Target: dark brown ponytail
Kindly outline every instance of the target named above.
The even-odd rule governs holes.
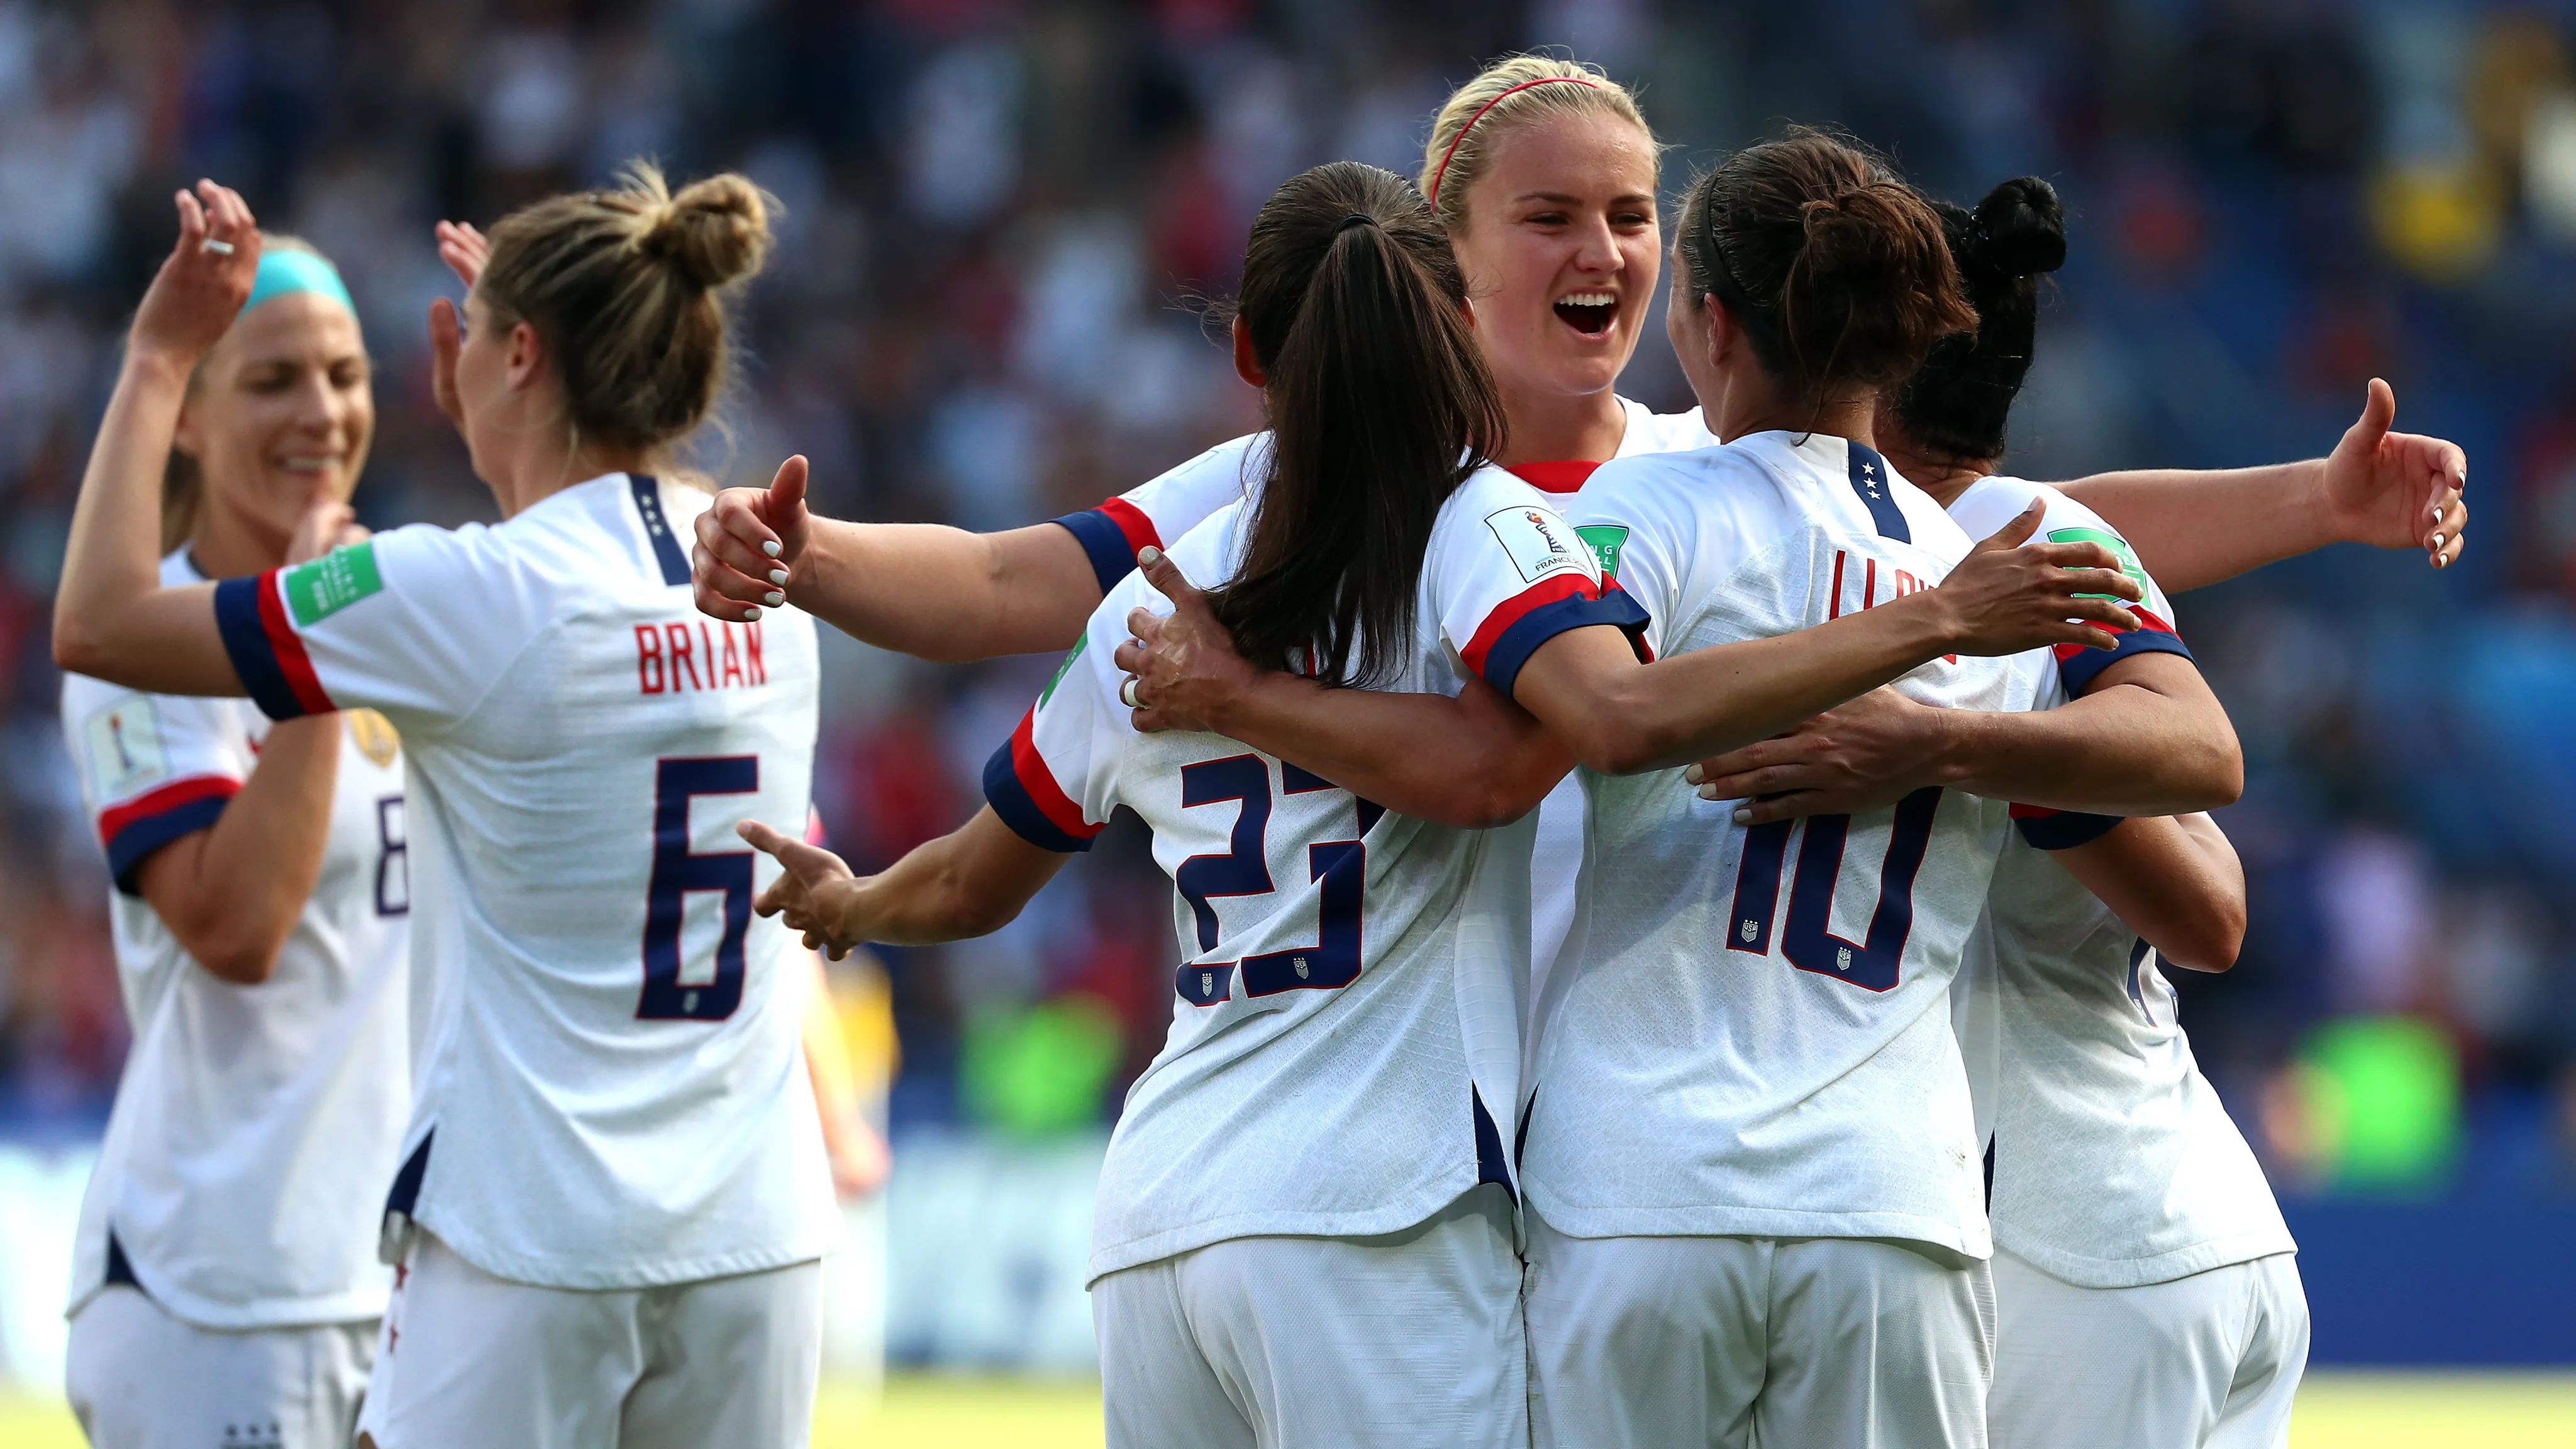
[[[1334,162],[1302,173],[1281,186],[1252,222],[1239,310],[1262,372],[1271,443],[1242,565],[1212,605],[1246,659],[1274,668],[1311,649],[1311,672],[1333,683],[1372,684],[1389,680],[1406,654],[1422,563],[1440,506],[1504,441],[1502,404],[1467,323],[1464,277],[1444,234],[1413,185],[1388,171],[1355,162]]]
[[[1822,132],[1800,128],[1783,138],[1740,150],[1692,186],[1681,210],[1681,250],[1696,293],[1719,298],[1747,332],[1758,360],[1799,400],[1818,403],[1850,390],[1888,388],[1911,376],[1941,337],[1972,330],[1978,319],[1964,296],[1937,214],[1883,163],[1862,150]]]

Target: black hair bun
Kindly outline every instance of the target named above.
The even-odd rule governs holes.
[[[1973,215],[1977,240],[1974,257],[1961,260],[2007,278],[2027,277],[2054,271],[2063,265],[2066,255],[2063,207],[2051,183],[2038,177],[2023,177],[2000,183],[1976,206]]]

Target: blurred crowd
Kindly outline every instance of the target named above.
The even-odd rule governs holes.
[[[2025,172],[2053,178],[2070,204],[2072,260],[2055,281],[2011,467],[2043,479],[2132,465],[2227,466],[2322,454],[2379,375],[2397,386],[2401,425],[2467,446],[2476,519],[2464,565],[2437,577],[2416,557],[2338,550],[2179,600],[2181,617],[2244,735],[2250,789],[2225,818],[2253,877],[2253,933],[2235,974],[2179,983],[2199,1053],[2288,1187],[2576,1194],[2576,649],[2576,6],[2271,0],[1406,0],[339,0],[0,0],[0,919],[0,1132],[43,1139],[97,1130],[126,1033],[106,941],[103,868],[60,739],[45,622],[72,500],[124,320],[170,236],[173,185],[211,174],[341,263],[377,358],[381,432],[357,503],[371,525],[490,517],[491,505],[427,394],[424,308],[452,286],[430,245],[435,218],[481,221],[649,154],[680,176],[740,167],[785,204],[781,250],[745,305],[750,365],[697,463],[717,478],[758,479],[788,450],[812,457],[818,506],[840,516],[1006,528],[1085,506],[1259,420],[1201,317],[1230,288],[1248,218],[1275,183],[1313,161],[1352,156],[1410,173],[1445,90],[1508,50],[1557,46],[1631,81],[1672,150],[1666,181],[1787,119],[1840,125],[1891,152],[1916,183],[1962,200]],[[1123,825],[1011,928],[980,943],[887,954],[901,1052],[892,1120],[1040,1138],[1105,1123],[1168,1021],[1169,889]],[[934,668],[832,641],[818,805],[838,847],[864,869],[954,825],[976,803],[978,770],[1053,661]],[[1623,391],[1663,408],[1689,401],[1654,326]]]

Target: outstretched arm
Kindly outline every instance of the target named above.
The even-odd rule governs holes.
[[[2242,943],[2247,917],[2246,885],[2240,860],[2222,830],[2205,814],[2126,819],[2095,840],[2050,855],[2172,965],[2196,971],[2224,972],[2234,964]]]
[[[988,535],[929,524],[858,524],[814,516],[806,507],[806,470],[799,457],[766,489],[726,488],[698,519],[693,560],[694,595],[700,610],[720,619],[756,618],[759,607],[790,603],[867,643],[925,659],[950,662],[1069,648],[1100,598],[1100,585],[1086,551],[1070,530],[1053,522]]]
[[[2037,503],[1976,549],[1939,585],[1795,633],[1699,649],[1640,666],[1616,631],[1598,627],[1569,630],[1542,644],[1521,669],[1514,697],[1591,768],[1604,774],[1633,774],[1679,764],[1763,739],[1877,687],[1943,654],[2002,655],[2058,643],[2109,649],[2112,636],[2082,621],[2126,624],[2132,618],[2117,600],[2135,600],[2142,591],[2096,543],[2022,545],[2039,524],[2044,508]]]
[[[899,945],[935,944],[989,934],[1012,921],[1069,857],[1031,845],[1001,821],[988,805],[955,832],[917,847],[879,875],[856,878],[838,856],[751,820],[737,827],[743,839],[779,860],[786,870],[757,900],[754,908],[763,916],[782,916],[789,927],[804,933],[806,945],[826,951],[834,960],[869,942]]]
[[[2338,542],[2360,542],[2383,548],[2423,548],[2432,567],[2445,568],[2461,554],[2466,524],[2464,452],[2444,439],[2394,432],[2395,398],[2387,383],[2373,378],[2359,419],[2327,458],[2278,465],[2218,471],[2142,470],[2103,474],[2058,486],[2104,517],[2130,541],[2153,576],[2175,591],[2201,587]]]
[[[2110,663],[2083,697],[2053,710],[2002,712],[1934,708],[1881,688],[1779,735],[1693,766],[1687,776],[1707,800],[1743,799],[1737,819],[1748,824],[1808,815],[1853,812],[1889,805],[1927,784],[2054,809],[2113,815],[2154,815],[2210,809],[2232,803],[2242,791],[2242,756],[2231,723],[2195,667],[2179,655],[2143,652]]]
[[[129,334],[126,354],[86,470],[72,525],[54,614],[53,651],[58,667],[136,689],[170,694],[239,695],[245,692],[217,631],[211,584],[165,589],[159,582],[161,483],[189,375],[239,313],[255,278],[261,242],[256,224],[238,194],[203,180],[194,193],[177,193],[180,238],[146,294]]]

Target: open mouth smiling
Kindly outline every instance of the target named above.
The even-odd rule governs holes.
[[[1596,338],[1606,334],[1615,322],[1619,308],[1619,299],[1615,293],[1604,291],[1574,293],[1557,300],[1553,305],[1556,315],[1570,327],[1588,337]]]

